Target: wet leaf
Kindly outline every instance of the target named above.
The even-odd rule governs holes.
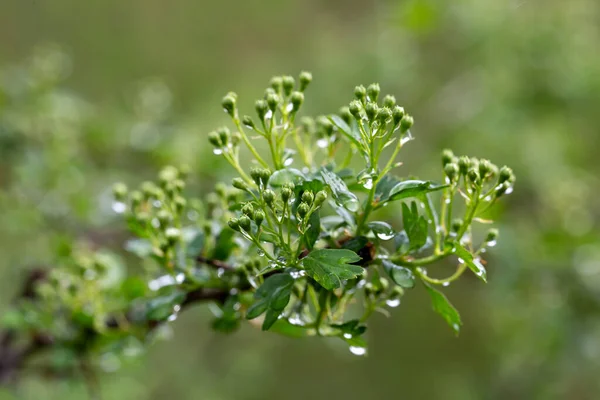
[[[304,181],[305,177],[303,173],[297,169],[289,168],[278,170],[271,175],[269,181],[269,185],[272,187],[277,188],[282,186],[287,183],[291,183],[298,184]]]
[[[410,209],[406,203],[402,203],[402,213],[404,228],[409,241],[410,250],[414,250],[419,249],[427,243],[428,225],[427,221],[424,217],[419,215],[416,202],[412,202]]]
[[[384,240],[388,240],[394,238],[395,232],[391,225],[385,222],[381,221],[373,221],[368,223],[368,228],[380,239]]]
[[[345,249],[321,249],[313,251],[302,260],[302,264],[307,274],[313,278],[327,290],[332,290],[341,286],[342,279],[351,279],[357,276],[362,275],[364,271],[362,267],[350,264],[362,260],[355,252]]]
[[[462,325],[461,319],[459,314],[455,307],[451,304],[445,295],[428,284],[424,283],[427,290],[430,295],[432,302],[433,310],[442,316],[451,328],[458,334],[460,330],[460,326]]]
[[[472,254],[465,248],[461,245],[457,243],[458,244],[454,244],[454,253],[474,272],[476,276],[482,280],[487,283],[487,276],[485,268],[478,258],[474,258]]]
[[[389,193],[389,197],[388,201],[394,201],[412,197],[417,197],[421,195],[443,189],[449,185],[439,185],[434,183],[430,181],[410,180],[406,180],[398,183],[391,189]]]
[[[355,121],[352,121],[352,126],[350,126],[342,119],[336,115],[330,115],[329,119],[338,129],[344,136],[349,139],[351,143],[355,145],[362,152],[364,152],[362,142],[363,140],[357,124]]]
[[[337,204],[344,207],[350,211],[355,212],[359,210],[360,205],[357,196],[349,190],[344,181],[333,172],[326,169],[322,169],[321,172],[323,178],[325,182],[330,188]]]
[[[415,277],[412,271],[405,267],[396,264],[388,260],[383,260],[382,262],[384,269],[393,282],[400,286],[404,288],[413,288],[415,284]]]
[[[253,319],[266,312],[265,319],[262,326],[262,330],[267,330],[276,322],[278,317],[285,308],[289,302],[294,282],[294,278],[290,275],[286,273],[278,273],[267,278],[261,286],[257,290],[254,295],[255,301],[246,313],[246,319]]]

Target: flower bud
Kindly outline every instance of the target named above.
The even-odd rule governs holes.
[[[267,96],[266,101],[269,109],[273,112],[275,111],[279,103],[279,96],[276,94],[272,93]]]
[[[218,148],[222,147],[223,145],[220,139],[220,137],[218,133],[213,131],[208,134],[208,139],[210,143],[214,146]]]
[[[275,194],[272,190],[268,189],[263,192],[263,198],[265,202],[268,206],[271,206],[275,198]]]
[[[298,206],[297,213],[298,217],[302,220],[308,213],[310,209],[309,205],[303,202]]]
[[[258,116],[261,121],[264,120],[266,114],[268,109],[268,105],[266,101],[264,100],[257,100],[255,103],[255,108]]]
[[[450,182],[454,182],[458,179],[459,175],[459,168],[457,164],[453,163],[449,163],[444,167],[444,171]]]
[[[136,214],[135,215],[136,221],[141,224],[145,224],[146,223],[150,220],[150,217],[148,213],[146,212],[140,212]]]
[[[130,195],[131,206],[133,207],[137,207],[142,201],[143,200],[143,196],[141,192],[139,191],[132,191]]]
[[[180,196],[176,196],[178,197],[175,197],[174,202],[175,208],[178,213],[181,213],[187,204],[187,203],[186,199]]]
[[[229,227],[234,230],[237,231],[241,230],[240,229],[239,221],[237,218],[233,218],[228,221],[228,223]]]
[[[127,186],[123,183],[117,183],[113,185],[112,189],[113,195],[116,201],[123,201],[127,195],[128,191],[128,190]]]
[[[230,141],[230,136],[231,138],[230,130],[226,127],[222,127],[218,129],[217,128],[217,133],[219,136],[221,142],[225,147]]]
[[[158,179],[161,186],[161,187],[166,188],[167,184],[177,179],[178,173],[177,169],[175,167],[171,166],[165,166],[159,173]]]
[[[452,232],[458,232],[462,227],[463,221],[460,219],[454,219],[452,222],[451,228]]]
[[[143,183],[142,183],[141,187],[144,197],[147,199],[151,197],[159,197],[159,189],[153,182],[147,181]]]
[[[386,291],[389,287],[389,282],[386,278],[382,277],[380,277],[379,282],[380,291],[382,292]]]
[[[257,167],[255,167],[250,169],[250,175],[252,179],[253,179],[257,186],[260,186],[261,181],[262,169]]]
[[[215,192],[220,196],[218,197],[225,198],[227,195],[227,187],[224,183],[220,182],[218,182],[215,186]]]
[[[320,207],[326,200],[328,196],[326,191],[320,190],[316,195],[314,199],[314,204],[312,204],[316,207]]]
[[[312,74],[309,72],[304,71],[300,73],[299,79],[300,85],[299,90],[303,92],[312,81]]]
[[[469,169],[469,170],[467,175],[469,180],[474,184],[476,184],[476,185],[480,183],[480,177],[478,171],[474,168]]]
[[[329,119],[324,116],[319,116],[317,119],[317,124],[321,129],[325,136],[331,136],[333,133],[333,129],[334,129],[333,125],[329,120]]]
[[[377,104],[373,102],[370,102],[366,104],[365,109],[366,114],[369,120],[372,121],[374,120],[377,114],[378,110],[378,108]]]
[[[495,196],[498,198],[505,194],[511,187],[511,186],[510,182],[506,181],[496,187],[495,192]]]
[[[251,117],[247,115],[244,115],[242,118],[242,124],[248,128],[253,130],[256,128],[255,125],[255,124]]]
[[[393,121],[395,126],[399,124],[404,116],[405,114],[404,108],[399,106],[395,106],[392,111],[392,113]]]
[[[442,165],[445,166],[450,163],[454,162],[455,157],[453,152],[449,149],[444,149],[441,156],[442,160]]]
[[[173,188],[174,188],[176,192],[182,192],[185,187],[185,183],[184,181],[180,179],[176,179],[173,183]]]
[[[487,232],[485,242],[490,243],[490,242],[494,242],[497,240],[499,233],[498,229],[494,228],[492,228]]]
[[[263,211],[259,210],[254,213],[254,221],[259,228],[265,218],[265,214]]]
[[[235,115],[236,103],[236,94],[231,92],[224,96],[221,103],[224,110],[224,111],[232,117]]]
[[[375,287],[374,286],[371,282],[367,282],[364,286],[365,295],[368,296],[372,295],[375,291]]]
[[[287,182],[283,184],[284,189],[285,188],[288,188],[293,191],[294,191],[295,187],[295,184],[292,182]]]
[[[396,98],[392,95],[386,95],[383,100],[383,103],[384,107],[389,107],[387,108],[392,109],[396,104]]]
[[[247,184],[246,183],[243,179],[238,177],[239,178],[234,178],[232,181],[232,186],[235,188],[246,191],[249,189]]]
[[[270,84],[271,88],[277,92],[280,92],[282,87],[282,78],[279,76],[273,76],[275,77],[271,78]]]
[[[167,241],[169,244],[173,244],[178,241],[181,237],[181,233],[179,229],[171,227],[171,228],[166,229],[165,233],[165,237]]]
[[[242,215],[238,220],[240,228],[241,228],[246,231],[249,232],[251,227],[251,219],[246,215]]]
[[[249,203],[248,203],[242,207],[242,212],[243,214],[248,216],[251,218],[253,218],[254,212],[253,206]]]
[[[350,125],[353,118],[353,116],[350,112],[349,107],[343,106],[345,107],[341,107],[338,113],[344,122],[346,122],[346,124]]]
[[[287,203],[291,197],[293,193],[293,191],[288,187],[284,187],[281,191],[281,196],[284,203]]]
[[[302,202],[306,203],[309,205],[311,205],[314,199],[314,196],[312,191],[308,190],[303,193],[301,198]]]
[[[301,92],[295,91],[297,92],[293,92],[290,99],[293,106],[293,111],[296,112],[299,110],[304,101],[304,94]]]
[[[361,120],[362,116],[361,115],[362,107],[360,102],[356,100],[355,100],[350,103],[349,107],[349,111],[356,120]]]
[[[291,76],[284,76],[283,79],[283,89],[285,96],[289,96],[292,92],[294,89],[295,83],[295,79]]]
[[[266,186],[272,174],[270,170],[265,168],[260,171],[260,179],[263,185]]]
[[[511,168],[507,167],[508,166],[504,166],[500,169],[499,173],[499,177],[498,181],[499,183],[510,182],[514,181],[514,174]]]
[[[392,113],[390,109],[386,107],[383,107],[378,110],[377,114],[377,118],[382,125],[385,125],[389,119],[390,120],[392,117]]]
[[[354,94],[357,100],[361,101],[364,105],[366,98],[366,90],[364,86],[362,85],[358,85],[360,86],[356,86],[354,90]]]
[[[370,84],[367,89],[367,95],[370,101],[376,103],[378,99],[378,97],[380,93],[380,88],[379,84],[376,83]]]
[[[239,132],[236,131],[231,133],[231,143],[234,147],[238,146],[242,138]]]
[[[492,170],[491,162],[489,160],[483,159],[479,161],[479,173],[482,178],[485,178]]]
[[[469,157],[465,156],[460,156],[458,164],[461,175],[466,175],[468,171],[471,166],[471,161]]]
[[[405,115],[404,115],[400,122],[400,129],[402,132],[406,132],[407,131],[413,126],[414,122],[414,121],[413,117],[407,114]]]
[[[157,214],[157,218],[159,222],[162,227],[165,227],[170,223],[171,219],[171,215],[168,211],[164,210],[160,210]]]

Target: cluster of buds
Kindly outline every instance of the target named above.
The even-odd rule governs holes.
[[[490,183],[494,184],[493,193],[496,198],[511,192],[516,178],[512,170],[506,166],[499,168],[488,160],[484,159],[471,158],[466,156],[456,157],[451,150],[447,149],[442,152],[442,163],[447,182],[451,184],[457,184],[462,176],[468,184],[469,191],[478,190],[482,189],[486,183]]]
[[[120,183],[114,185],[113,190],[115,200],[126,204],[126,210],[128,222],[132,230],[141,237],[148,239],[153,245],[154,255],[160,258],[166,258],[174,247],[181,239],[181,233],[180,228],[187,204],[186,199],[181,195],[186,185],[185,180],[189,172],[189,168],[185,166],[178,168],[167,166],[158,174],[158,184],[149,181],[142,183],[139,189],[129,192],[124,184]]]
[[[372,302],[377,304],[382,303],[381,305],[385,304],[391,307],[396,307],[400,304],[400,300],[404,293],[404,291],[402,287],[395,285],[391,285],[387,279],[376,275],[372,278],[370,282],[365,283],[364,288],[365,296]]]
[[[214,131],[210,132],[208,136],[209,141],[214,147],[214,153],[217,154],[230,153],[236,148],[237,148],[241,139],[241,136],[239,132],[232,132],[226,127],[222,127]]]

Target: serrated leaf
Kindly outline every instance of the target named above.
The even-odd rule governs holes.
[[[310,252],[301,262],[307,274],[313,278],[327,290],[332,290],[340,287],[342,279],[351,279],[357,276],[362,275],[364,271],[362,267],[350,264],[360,261],[361,257],[351,250],[343,249],[321,249]]]
[[[394,201],[412,197],[417,197],[424,194],[435,191],[440,190],[448,186],[449,185],[439,185],[434,183],[430,181],[412,180],[407,180],[398,183],[391,189],[389,193],[389,197],[388,201]]]
[[[299,170],[291,168],[285,168],[287,169],[276,170],[271,176],[269,180],[269,185],[275,188],[280,187],[287,183],[291,183],[298,184],[305,180],[305,175]]]
[[[359,210],[360,204],[358,199],[355,194],[350,191],[343,180],[336,175],[335,173],[324,168],[321,170],[321,174],[325,182],[331,189],[333,197],[337,204],[344,207],[350,211],[355,212]]]
[[[478,258],[474,258],[472,254],[465,248],[458,243],[454,245],[454,253],[459,257],[459,261],[463,262],[474,272],[476,276],[482,280],[487,283],[487,276],[485,268]]]
[[[428,225],[427,221],[423,216],[419,216],[418,210],[416,202],[412,202],[410,209],[406,203],[402,203],[402,214],[404,229],[409,240],[409,249],[414,250],[419,249],[427,243]]]
[[[431,298],[434,311],[441,315],[452,329],[453,329],[457,335],[459,333],[462,322],[459,314],[455,307],[452,305],[444,294],[429,285],[424,283],[427,290]]]
[[[294,278],[290,275],[286,273],[280,273],[268,277],[255,293],[255,300],[246,313],[246,319],[253,319],[266,312],[266,315],[262,327],[263,330],[268,330],[274,324],[281,313],[285,308],[289,302],[294,282]]]
[[[415,277],[412,271],[406,267],[400,266],[388,260],[382,260],[382,262],[384,269],[393,282],[400,286],[404,288],[413,288],[415,284]]]
[[[343,119],[336,115],[330,115],[329,119],[338,129],[341,133],[349,139],[359,150],[363,151],[362,138],[357,124],[353,122],[352,126],[348,125]]]

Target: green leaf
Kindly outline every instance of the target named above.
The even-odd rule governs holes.
[[[204,232],[200,231],[195,234],[195,235],[190,241],[187,245],[186,250],[186,255],[189,257],[195,257],[199,256],[202,252],[205,242],[205,236]]]
[[[291,324],[287,319],[281,318],[274,323],[270,329],[270,331],[286,336],[296,338],[306,337],[309,336],[309,330],[305,327]]]
[[[294,282],[294,278],[290,275],[286,273],[278,273],[267,278],[261,286],[257,290],[254,295],[255,301],[246,313],[246,319],[254,319],[267,311],[262,327],[263,330],[268,330],[274,324],[281,313],[285,308],[289,302]]]
[[[335,324],[329,325],[333,328],[339,329],[343,333],[352,336],[360,336],[366,332],[367,327],[363,325],[360,325],[360,321],[358,319],[354,319],[346,322],[342,324]]]
[[[218,260],[226,260],[229,256],[236,246],[234,241],[235,231],[234,231],[228,227],[222,229],[217,238],[212,258]]]
[[[391,190],[400,182],[398,178],[388,174],[383,176],[379,181],[376,186],[375,197],[376,202],[383,203],[389,200]]]
[[[291,183],[298,184],[305,180],[305,175],[300,171],[296,169],[290,168],[275,171],[271,176],[269,180],[269,185],[275,188],[280,187],[287,183]]]
[[[342,247],[349,250],[354,251],[356,254],[360,251],[366,246],[368,242],[368,238],[364,236],[358,236],[345,241],[342,245]]]
[[[360,206],[358,198],[351,192],[349,190],[344,181],[333,172],[323,168],[321,174],[325,182],[330,188],[337,204],[344,207],[350,211],[355,212],[359,210]]]
[[[487,283],[487,276],[485,268],[478,258],[474,258],[472,254],[459,243],[454,244],[453,252],[459,257],[459,261],[465,263],[475,274],[478,277],[482,280]]]
[[[389,240],[393,238],[395,234],[395,232],[391,225],[385,222],[381,221],[373,221],[368,223],[368,227],[379,239],[384,240]]]
[[[412,271],[406,267],[400,266],[388,260],[382,260],[382,262],[384,269],[393,282],[400,286],[404,288],[413,288],[415,284],[415,277]]]
[[[364,273],[363,267],[350,264],[362,260],[355,252],[345,249],[321,249],[310,252],[301,262],[307,274],[313,278],[327,290],[332,290],[341,286],[341,280],[346,279],[351,279]]]
[[[146,319],[153,320],[161,321],[166,319],[174,313],[174,307],[179,304],[185,299],[186,293],[181,290],[177,289],[169,294],[157,297],[154,298],[147,302],[146,307]]]
[[[412,202],[410,209],[406,203],[402,203],[402,213],[404,229],[409,240],[411,250],[415,250],[421,248],[427,243],[428,225],[427,221],[423,216],[419,216],[418,210],[416,202]]]
[[[431,298],[434,311],[441,315],[446,321],[451,328],[458,334],[460,330],[460,326],[462,325],[461,319],[459,314],[455,307],[452,305],[444,294],[425,283],[424,283],[427,290]]]
[[[320,218],[318,210],[315,210],[311,215],[309,219],[309,225],[306,231],[304,236],[306,243],[308,249],[311,250],[318,239],[320,235],[321,231]]]
[[[389,197],[388,201],[394,201],[411,197],[417,197],[424,194],[435,191],[440,190],[448,186],[449,185],[439,185],[434,183],[430,181],[410,180],[406,180],[398,183],[391,189],[389,193]]]
[[[353,120],[352,127],[347,124],[343,119],[336,115],[330,115],[329,119],[338,129],[345,136],[349,139],[351,143],[355,145],[362,152],[364,152],[362,141],[363,140],[357,124]]]

